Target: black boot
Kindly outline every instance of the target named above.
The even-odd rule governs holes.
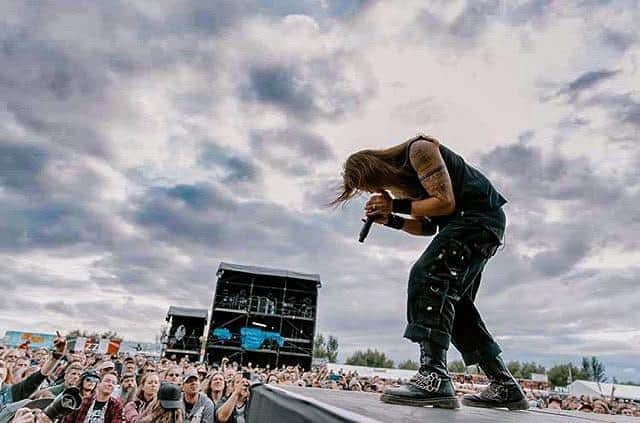
[[[419,406],[431,406],[451,409],[460,407],[451,379],[448,374],[446,363],[446,350],[424,340],[421,344],[420,370],[411,379],[408,383],[396,388],[387,388],[381,396],[381,400],[386,403]]]
[[[507,408],[510,410],[525,410],[529,408],[529,404],[523,391],[519,384],[511,374],[501,358],[497,355],[494,359],[478,363],[489,379],[490,383],[488,387],[478,394],[472,394],[464,395],[462,402],[465,406],[488,408]]]

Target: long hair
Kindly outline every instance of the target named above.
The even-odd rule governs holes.
[[[401,190],[410,195],[419,195],[415,182],[415,174],[406,164],[406,152],[408,141],[383,150],[374,150],[368,149],[359,151],[349,156],[343,166],[343,182],[337,197],[328,205],[335,206],[348,201],[364,191],[374,192],[393,187]]]
[[[140,416],[137,421],[141,423],[184,423],[184,413],[181,408],[173,409],[165,409],[161,406],[160,401],[156,398],[145,410]]]
[[[154,372],[149,372],[151,373],[145,373],[142,377],[138,386],[137,391],[135,397],[135,399],[139,400],[143,402],[147,402],[144,396],[144,387],[148,378],[151,376],[155,376],[158,377],[159,384],[160,382],[160,378],[158,374]]]
[[[226,393],[227,387],[227,382],[223,372],[219,371],[214,371],[209,377],[205,379],[205,383],[204,384],[203,389],[202,389],[206,396],[213,401],[213,392],[211,388],[211,382],[214,376],[218,375],[222,375],[223,379],[223,382],[222,397],[224,397]]]

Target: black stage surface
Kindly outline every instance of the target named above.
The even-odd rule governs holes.
[[[639,418],[553,410],[531,409],[527,411],[518,411],[498,410],[474,408],[462,406],[456,410],[447,410],[428,407],[415,407],[385,404],[379,400],[379,394],[375,394],[359,392],[339,391],[315,388],[303,388],[287,385],[269,385],[265,387],[271,391],[302,400],[312,407],[320,407],[344,417],[346,421],[375,423],[380,422],[491,422],[532,422],[536,423],[577,422],[640,422]]]

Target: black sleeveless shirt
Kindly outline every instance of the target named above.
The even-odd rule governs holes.
[[[507,201],[493,186],[489,180],[479,171],[465,162],[461,156],[440,144],[438,148],[447,168],[452,184],[456,205],[454,212],[449,215],[432,217],[431,220],[440,227],[445,226],[453,217],[465,214],[469,212],[473,214],[496,210],[503,206]],[[421,193],[420,199],[431,197],[422,185],[416,172],[409,161],[409,149],[415,140],[407,144],[404,165],[406,170],[415,174],[415,191]]]

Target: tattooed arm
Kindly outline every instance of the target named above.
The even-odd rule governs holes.
[[[411,164],[416,171],[422,185],[431,197],[426,199],[412,202],[411,213],[415,217],[448,215],[455,210],[455,199],[451,181],[445,164],[439,150],[439,146],[437,142],[423,141],[416,141],[410,146],[409,156]]]

